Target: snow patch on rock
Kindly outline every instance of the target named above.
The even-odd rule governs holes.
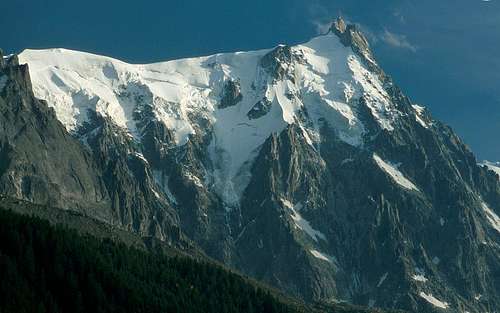
[[[320,239],[326,241],[325,235],[311,226],[310,223],[301,216],[298,211],[299,211],[302,205],[298,204],[295,207],[289,200],[283,199],[281,200],[283,205],[291,211],[291,217],[294,222],[295,227],[303,231],[316,242]]]
[[[184,174],[185,178],[186,178],[194,183],[197,187],[202,188],[203,188],[203,184],[199,177],[198,177],[190,172],[185,172]]]
[[[424,283],[428,281],[428,280],[424,275],[420,274],[414,274],[412,277],[412,279],[419,282],[423,282]]]
[[[380,158],[377,154],[373,154],[373,158],[378,166],[387,174],[392,178],[394,182],[406,189],[410,190],[419,191],[419,189],[408,179],[399,171],[398,166],[391,163],[385,161]]]
[[[425,276],[425,272],[421,268],[417,267],[415,269],[415,273],[416,274],[412,275],[412,279],[419,282],[423,282],[424,283],[428,281],[428,280]]]
[[[388,272],[386,272],[379,280],[378,285],[377,283],[377,288],[381,286],[384,283],[388,276]]]
[[[363,91],[363,97],[373,116],[379,125],[384,129],[390,131],[394,130],[393,123],[396,118],[400,116],[400,112],[396,110],[390,101],[390,97],[389,96],[383,87],[381,82],[376,75],[371,72],[364,67],[359,59],[351,55],[348,59],[348,63],[349,67],[352,71],[355,82],[361,86]]]
[[[173,204],[177,204],[177,200],[171,191],[168,185],[169,181],[169,177],[165,175],[163,175],[161,171],[155,170],[153,170],[152,173],[156,184],[161,187],[162,191],[166,194],[169,201]]]
[[[157,199],[161,199],[161,198],[158,192],[153,188],[151,188],[151,190]]]
[[[424,120],[424,115],[425,107],[418,105],[412,105],[412,106],[416,113],[415,116],[416,120],[421,126],[425,128],[429,128],[429,126]]]
[[[331,263],[333,263],[333,261],[332,257],[329,256],[316,250],[312,249],[311,248],[310,252],[315,258]]]
[[[446,302],[441,301],[436,298],[431,294],[428,294],[424,292],[420,292],[419,295],[420,297],[424,299],[428,302],[434,306],[442,309],[446,309],[449,308],[449,304]]]
[[[486,214],[486,216],[491,226],[495,229],[500,233],[500,217],[492,210],[489,207],[483,200],[481,203],[482,208]]]
[[[143,163],[148,164],[148,161],[147,160],[142,153],[136,152],[133,153],[133,154],[136,158],[140,159]]]
[[[491,171],[495,172],[498,176],[500,181],[500,162],[496,162],[484,161],[484,162],[479,164],[480,166],[484,166]]]

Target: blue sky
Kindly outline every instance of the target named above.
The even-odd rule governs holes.
[[[305,41],[319,33],[331,18],[341,14],[349,20],[360,24],[369,37],[378,60],[384,68],[413,100],[428,107],[435,117],[451,125],[481,159],[500,160],[500,0],[414,0],[269,0],[237,1],[217,0],[139,1],[89,0],[85,1],[55,0],[13,0],[2,5],[4,13],[0,21],[0,47],[7,52],[19,52],[26,48],[42,48],[63,47],[112,56],[132,63],[142,63],[231,51],[267,48],[283,43],[291,44]]]

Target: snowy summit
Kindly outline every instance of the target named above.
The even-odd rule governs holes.
[[[360,99],[368,107],[382,130],[393,131],[393,123],[401,114],[392,103],[379,77],[370,69],[362,55],[356,54],[351,47],[343,44],[335,34],[331,33],[293,47],[279,46],[274,49],[246,52],[229,53],[143,65],[133,65],[112,58],[63,49],[26,50],[19,55],[20,62],[28,64],[35,94],[54,108],[58,118],[70,132],[76,132],[89,118],[90,110],[109,118],[139,142],[143,133],[135,116],[150,105],[155,118],[173,132],[176,145],[184,145],[192,135],[206,130],[200,121],[207,121],[212,129],[211,154],[216,170],[214,174],[217,190],[227,202],[237,201],[241,186],[233,187],[233,183],[248,161],[252,160],[259,148],[272,133],[278,133],[290,124],[298,124],[310,146],[319,142],[319,129],[325,123],[335,129],[340,139],[353,146],[362,146],[365,127],[359,116]]]

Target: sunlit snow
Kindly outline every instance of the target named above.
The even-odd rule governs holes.
[[[500,232],[500,218],[494,211],[490,209],[488,205],[483,201],[481,204],[482,207],[491,226],[499,232]]]
[[[209,122],[213,131],[209,148],[214,170],[208,174],[213,181],[215,190],[227,204],[237,204],[242,193],[248,182],[248,169],[263,143],[271,134],[281,132],[290,124],[298,124],[307,143],[313,146],[320,141],[319,131],[325,122],[334,129],[340,139],[351,145],[362,146],[365,129],[358,112],[359,100],[363,99],[380,127],[389,131],[393,129],[394,122],[401,114],[392,103],[379,78],[368,69],[350,47],[345,47],[334,34],[314,38],[306,43],[291,47],[292,53],[302,60],[289,65],[282,64],[294,78],[273,79],[260,65],[261,58],[272,50],[230,53],[142,65],[129,64],[112,58],[63,49],[35,50],[26,50],[19,55],[20,63],[28,63],[35,94],[54,108],[58,118],[69,131],[74,131],[88,119],[87,112],[91,110],[108,117],[140,142],[142,134],[135,119],[136,114],[149,105],[155,119],[172,131],[176,145],[184,145],[194,133],[208,130],[200,121]],[[226,81],[238,82],[242,98],[236,105],[223,108],[218,107]],[[270,112],[256,119],[249,119],[247,113],[264,97],[271,103]],[[306,122],[301,112],[305,109],[308,113]]]
[[[428,294],[424,292],[420,292],[420,297],[421,297],[434,306],[443,309],[447,309],[449,306],[450,305],[446,302],[441,301],[436,298],[431,294]]]
[[[158,192],[153,189],[151,189],[151,190],[157,199],[161,199],[160,194],[159,196]]]
[[[134,152],[134,155],[142,161],[142,162],[147,163],[149,162],[147,160],[142,153]]]
[[[377,154],[373,154],[373,158],[379,167],[391,177],[394,181],[405,189],[419,191],[419,189],[408,179],[398,170],[398,166],[385,161],[380,158]]]
[[[428,280],[424,275],[420,274],[414,274],[412,277],[413,280],[420,282],[424,282],[424,283],[428,281]]]
[[[316,250],[312,249],[311,248],[310,252],[314,257],[325,261],[330,263],[334,263],[333,262],[331,257]]]
[[[282,199],[282,203],[291,211],[291,217],[294,222],[296,227],[303,231],[313,239],[313,240],[318,241],[318,239],[326,240],[326,237],[319,231],[313,228],[307,220],[306,220],[299,214],[298,210],[300,210],[300,205],[295,206],[289,201],[285,199]]]
[[[416,113],[415,116],[416,120],[421,126],[425,128],[429,128],[429,126],[423,119],[423,114],[425,110],[425,107],[417,105],[412,105]]]
[[[494,162],[485,161],[479,165],[485,166],[490,170],[494,172],[495,172],[498,176],[500,180],[500,162]]]
[[[202,181],[201,181],[199,177],[196,176],[189,172],[185,172],[184,174],[187,179],[191,181],[197,186],[201,188],[203,187]]]

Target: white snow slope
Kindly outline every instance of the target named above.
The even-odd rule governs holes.
[[[381,128],[391,131],[395,120],[401,115],[391,102],[378,77],[367,69],[359,57],[355,55],[350,47],[345,47],[335,35],[331,34],[315,38],[304,44],[291,47],[293,53],[304,61],[280,65],[296,79],[273,79],[260,65],[261,58],[271,50],[229,53],[143,65],[132,65],[112,58],[63,49],[37,50],[26,50],[19,55],[20,63],[28,63],[35,94],[55,109],[58,118],[69,131],[74,131],[88,118],[87,111],[92,110],[111,119],[130,133],[139,142],[141,138],[141,131],[134,120],[134,111],[140,110],[144,98],[148,99],[156,118],[174,132],[176,145],[184,145],[189,139],[189,135],[203,128],[195,126],[196,121],[193,117],[202,117],[209,120],[213,127],[212,141],[210,149],[213,162],[217,168],[213,174],[217,190],[227,202],[237,202],[244,185],[236,182],[246,164],[254,158],[259,148],[272,133],[279,133],[289,124],[296,123],[300,126],[308,143],[314,145],[319,139],[318,133],[321,121],[326,121],[337,133],[340,138],[351,145],[363,145],[362,136],[365,130],[359,117],[357,108],[360,98],[364,97],[366,104]],[[226,80],[239,83],[243,98],[237,105],[225,108],[218,107]],[[272,104],[269,113],[259,118],[250,120],[247,114],[265,96]],[[305,107],[309,114],[308,121],[301,120],[297,113]]]
[[[426,294],[425,292],[421,292],[419,293],[420,297],[421,297],[434,306],[442,309],[446,309],[450,306],[449,305],[447,302],[441,301],[436,298],[431,294]]]
[[[482,209],[483,209],[490,224],[490,225],[500,233],[500,217],[492,210],[489,207],[483,200],[481,203]]]
[[[373,158],[379,167],[391,177],[393,181],[402,187],[409,190],[419,191],[419,189],[407,178],[399,171],[398,166],[385,161],[378,156],[377,154],[373,154]]]
[[[490,170],[496,173],[499,177],[500,179],[500,162],[494,162],[485,161],[479,165],[485,166]]]

